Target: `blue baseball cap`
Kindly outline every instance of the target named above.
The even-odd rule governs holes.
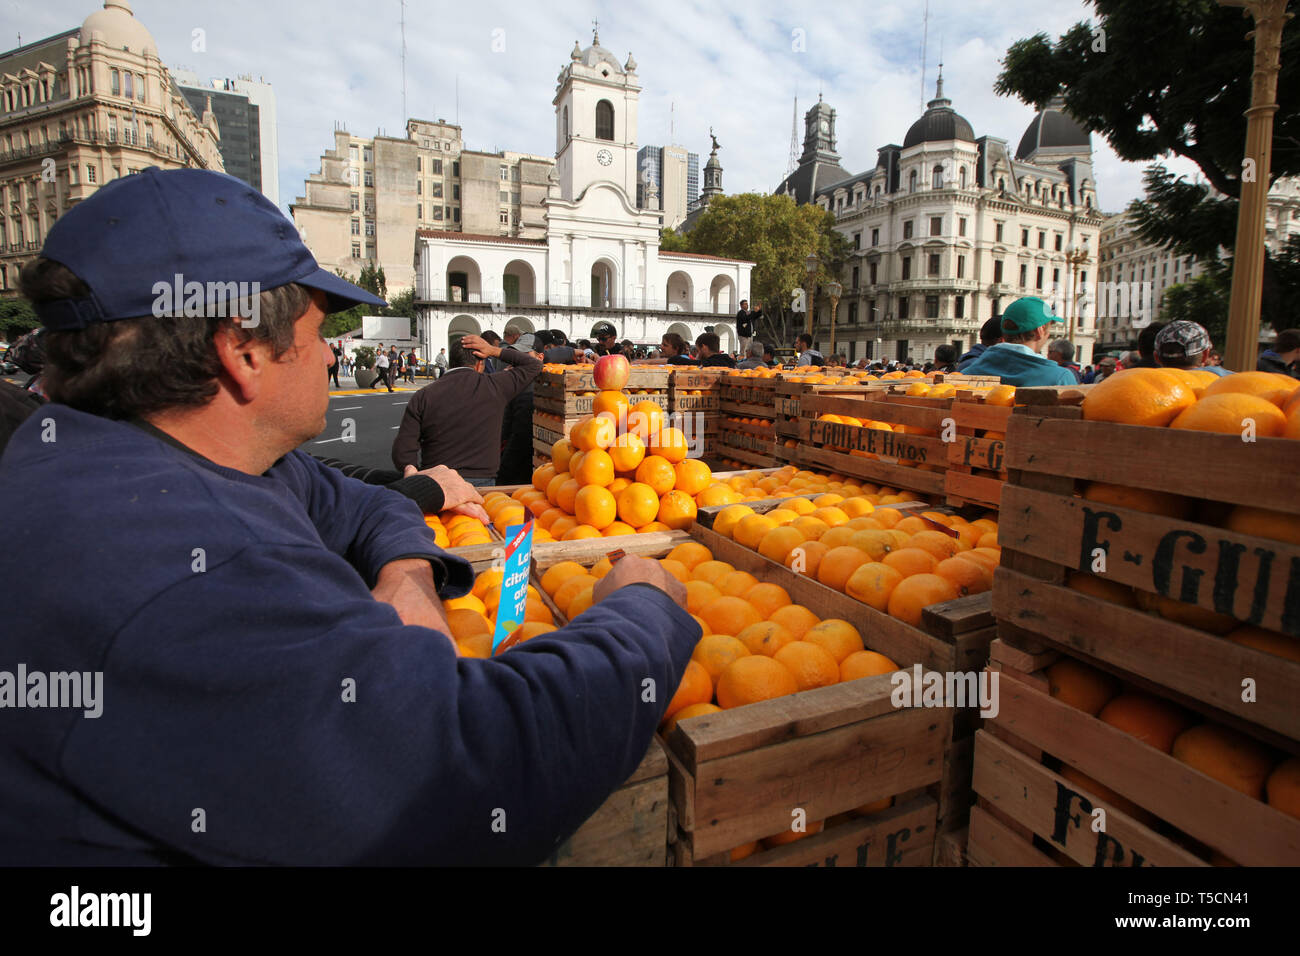
[[[184,315],[182,291],[202,285],[205,305],[215,304],[210,292],[215,288],[222,304],[232,298],[231,284],[244,295],[295,283],[326,293],[329,313],[361,304],[384,306],[385,301],[319,266],[292,223],[270,200],[246,183],[223,173],[194,169],[163,170],[153,167],[107,183],[59,219],[48,233],[41,255],[66,267],[90,288],[89,297],[34,303],[35,311],[46,328],[59,331],[85,328],[88,324],[160,314]],[[169,307],[160,312],[158,306],[164,286]]]
[[[1011,303],[1003,313],[1001,319],[1001,326],[1004,334],[1014,334],[1032,331],[1044,325],[1060,321],[1040,297],[1023,297]]]

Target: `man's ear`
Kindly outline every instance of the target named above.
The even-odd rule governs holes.
[[[268,343],[264,340],[247,336],[230,322],[222,326],[215,335],[213,341],[224,376],[230,383],[231,389],[238,401],[250,401],[256,397],[263,372],[272,360]]]

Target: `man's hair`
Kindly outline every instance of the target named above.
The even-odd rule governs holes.
[[[757,342],[751,342],[747,351],[747,356],[753,358],[762,358],[766,347]]]
[[[1284,353],[1292,351],[1300,347],[1300,329],[1287,329],[1278,332],[1275,342],[1273,346],[1273,350],[1278,353]]]
[[[450,368],[475,367],[480,360],[467,348],[458,339],[451,347],[448,354],[448,364]]]
[[[50,399],[88,413],[111,419],[127,419],[151,415],[166,409],[204,406],[217,395],[221,363],[213,340],[222,329],[235,329],[242,341],[263,340],[270,345],[273,359],[278,360],[294,347],[296,321],[306,312],[311,302],[311,290],[293,283],[261,292],[257,305],[258,325],[241,328],[232,317],[142,317],[90,324],[82,330],[48,331],[44,337],[46,356],[43,384]],[[22,293],[32,304],[87,297],[93,291],[62,264],[39,257],[23,267],[20,280]]]
[[[720,350],[720,341],[719,336],[715,333],[709,332],[705,332],[698,335],[695,344],[701,347],[706,347],[713,353],[718,353]]]
[[[812,336],[806,333],[802,333],[797,337],[797,342],[804,345],[806,348],[811,349],[813,345],[813,341]]]
[[[1155,359],[1155,339],[1159,332],[1165,327],[1165,323],[1153,322],[1140,332],[1137,341],[1137,350],[1142,359],[1149,360]]]
[[[1067,339],[1058,339],[1050,342],[1048,346],[1048,352],[1059,355],[1061,360],[1068,363],[1074,358],[1074,345]]]
[[[494,330],[486,330],[479,336],[490,344],[495,346],[500,344],[501,340],[500,336]]]
[[[672,347],[676,355],[686,355],[688,348],[687,342],[678,333],[672,332],[667,332],[662,335],[661,342],[666,342]]]
[[[935,351],[935,363],[939,365],[949,365],[955,363],[957,356],[957,351],[952,345],[946,344],[937,347]]]
[[[1160,367],[1184,369],[1198,368],[1203,365],[1204,352],[1195,352],[1181,356],[1159,356],[1155,359]]]
[[[569,343],[564,333],[558,329],[547,329],[546,334],[551,345],[556,346],[563,346]]]
[[[743,299],[741,300],[740,301],[740,306],[744,306],[748,305],[748,301],[747,299]]]
[[[988,346],[993,345],[1003,341],[1003,332],[1001,326],[1001,316],[988,319],[982,326],[980,332],[980,343]]]

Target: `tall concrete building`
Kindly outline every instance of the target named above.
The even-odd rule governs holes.
[[[279,172],[276,98],[271,84],[245,76],[234,78],[213,78],[205,86],[193,71],[178,68],[171,71],[182,92],[195,110],[201,113],[210,101],[221,132],[221,150],[227,172],[255,186],[275,204],[279,205]]]
[[[844,288],[837,315],[835,348],[850,358],[931,360],[935,347],[947,343],[962,349],[977,341],[980,326],[1020,296],[1038,296],[1048,301],[1067,324],[1073,321],[1078,360],[1087,365],[1097,336],[1093,308],[1102,214],[1098,210],[1089,134],[1054,102],[1033,118],[1013,153],[1005,139],[977,135],[945,96],[941,75],[935,97],[901,142],[880,147],[874,168],[854,176],[845,171],[835,150],[835,111],[821,101],[807,113],[805,147],[799,166],[776,190],[802,203],[813,202],[834,214],[836,228],[851,240],[852,251],[840,279]],[[820,291],[816,297],[814,336],[823,352],[830,344],[830,304]]]
[[[404,138],[380,136],[364,138],[336,128],[334,147],[322,155],[320,171],[309,176],[303,194],[289,208],[305,242],[322,265],[356,276],[367,263],[382,266],[390,295],[413,286],[416,229],[533,238],[544,234],[542,207],[553,159],[514,152],[489,153],[465,149],[460,125],[411,118]]]
[[[51,226],[63,213],[107,181],[151,167],[223,169],[219,125],[213,113],[194,111],[161,61],[153,35],[134,16],[128,0],[105,0],[103,8],[90,14],[81,26],[0,54],[0,295],[16,296],[21,267],[37,255]]]
[[[637,206],[642,209],[652,209],[646,186],[652,181],[657,189],[663,228],[677,229],[699,198],[699,156],[678,145],[662,146],[646,146],[637,151],[637,160],[640,173],[637,185]]]

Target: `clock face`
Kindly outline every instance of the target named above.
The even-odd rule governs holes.
[[[821,134],[829,134],[829,122],[824,117],[820,122],[819,126]]]
[[[602,149],[597,152],[597,161],[603,166],[609,166],[613,160],[613,154],[607,149]]]

